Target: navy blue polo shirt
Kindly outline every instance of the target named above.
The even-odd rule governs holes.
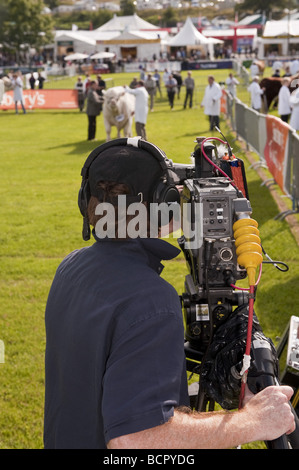
[[[73,252],[64,259],[57,271],[49,295],[46,310],[46,350],[45,367],[46,377],[44,427],[44,448],[92,449],[105,448],[108,441],[116,437],[144,430],[167,422],[173,414],[175,406],[189,405],[184,348],[184,333],[180,301],[175,289],[160,276],[162,269],[161,260],[171,259],[179,254],[179,250],[166,242],[158,239],[138,239],[120,241],[108,240],[96,241],[92,246]]]

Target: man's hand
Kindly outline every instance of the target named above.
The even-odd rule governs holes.
[[[272,440],[277,438],[284,434],[291,434],[295,429],[295,420],[289,404],[289,401],[293,394],[293,389],[288,386],[271,386],[254,395],[247,389],[245,393],[244,401],[245,405],[243,409],[248,415],[249,419],[261,423],[256,431],[261,436],[256,438],[258,440]]]

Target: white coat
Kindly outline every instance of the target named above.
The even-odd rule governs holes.
[[[278,96],[278,113],[280,116],[284,115],[288,115],[291,113],[290,102],[290,93],[289,88],[285,85],[283,85],[280,89]]]
[[[204,114],[211,116],[219,116],[220,114],[220,101],[222,94],[222,90],[219,84],[214,82],[211,86],[209,85],[206,87],[203,99],[201,105],[204,106]]]
[[[256,81],[253,81],[248,88],[249,93],[250,91],[251,97],[251,104],[252,108],[256,110],[260,110],[262,105],[261,95],[263,94],[263,91],[260,86]]]
[[[250,65],[251,78],[253,78],[258,75],[259,75],[259,68],[257,64],[256,63],[252,63],[251,67]]]
[[[135,122],[140,122],[138,123],[146,124],[148,112],[148,99],[149,95],[145,87],[138,87],[134,89],[132,89],[127,86],[125,88],[126,92],[135,95],[136,99],[135,104]]]
[[[13,88],[13,94],[14,102],[21,101],[23,101],[23,82],[21,78],[22,77],[17,77],[17,78],[12,80]]]
[[[298,129],[299,131],[299,88],[298,88],[291,94],[290,99],[290,105],[292,109],[290,121],[290,126],[297,131]]]
[[[234,77],[228,77],[226,80],[227,89],[232,96],[235,97],[236,97],[236,85],[240,84],[239,83],[239,81]]]
[[[299,73],[299,61],[296,59],[295,59],[291,62],[290,66],[290,70],[292,75],[295,75],[298,71]]]

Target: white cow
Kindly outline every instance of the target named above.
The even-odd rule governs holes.
[[[106,141],[111,140],[111,129],[114,125],[117,129],[117,137],[120,137],[121,129],[123,132],[125,137],[132,137],[132,127],[135,104],[135,96],[127,94],[122,86],[116,86],[102,91],[104,99],[103,110],[104,125],[106,132]]]

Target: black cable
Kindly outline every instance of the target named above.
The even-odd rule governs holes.
[[[262,248],[263,254],[267,257],[268,261],[264,260],[263,263],[264,264],[273,264],[278,270],[282,272],[286,272],[289,270],[289,266],[285,263],[281,261],[275,261],[271,259],[271,258],[266,252],[262,246]],[[284,269],[283,269],[278,265],[280,265],[284,266]]]

